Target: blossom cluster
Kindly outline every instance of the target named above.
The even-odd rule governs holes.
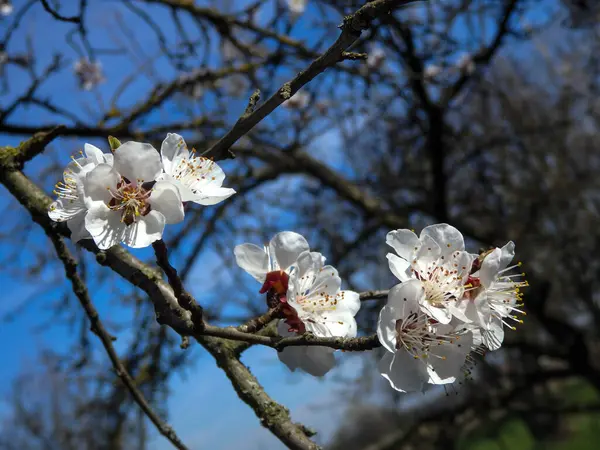
[[[347,290],[341,290],[341,280],[336,269],[329,265],[325,265],[326,258],[318,252],[311,252],[308,243],[304,237],[297,233],[287,231],[276,234],[268,245],[261,247],[248,243],[236,246],[234,252],[237,264],[263,285],[259,293],[267,294],[269,307],[280,307],[280,316],[277,328],[279,335],[284,337],[303,334],[309,332],[318,337],[336,337],[351,338],[357,336],[357,326],[355,317],[360,307],[359,293]],[[278,355],[280,360],[292,371],[298,369],[315,376],[323,376],[335,366],[334,349],[321,346],[297,346],[284,348]]]
[[[107,153],[88,143],[78,157],[74,157],[63,173],[63,180],[56,184],[54,192],[58,198],[49,208],[49,217],[58,222],[66,222],[74,241],[91,237],[100,249],[107,249],[122,242],[133,248],[147,247],[161,238],[166,224],[174,224],[183,221],[185,201],[206,205],[211,205],[221,202],[236,192],[232,189],[222,187],[225,175],[219,166],[209,159],[196,155],[195,150],[189,151],[182,136],[169,133],[162,143],[160,153],[151,144],[135,142],[116,143],[114,151]]]
[[[521,288],[528,285],[519,269],[520,263],[511,265],[515,248],[513,242],[478,254],[467,253],[462,233],[446,223],[424,227],[419,237],[412,230],[402,229],[389,232],[385,242],[395,250],[387,255],[390,271],[401,282],[389,290],[387,302],[378,315],[377,336],[385,352],[378,369],[394,389],[404,392],[421,390],[428,384],[448,384],[470,376],[475,355],[498,349],[503,343],[505,326],[512,329],[521,321]],[[54,192],[59,198],[49,207],[49,217],[56,221],[66,222],[74,241],[91,238],[101,250],[122,243],[134,248],[145,247],[162,238],[165,225],[183,221],[185,202],[214,206],[236,192],[222,186],[225,174],[215,162],[189,151],[182,136],[169,133],[163,141],[159,152],[150,144],[135,142],[121,143],[110,137],[111,153],[104,153],[94,145],[86,144],[79,157],[73,156]],[[298,233],[283,231],[262,247],[247,243],[235,247],[234,253],[237,264],[262,284],[259,293],[266,294],[267,305],[278,320],[277,333],[283,337],[309,333],[319,338],[353,338],[357,336],[356,315],[360,308],[360,296],[357,292],[341,289],[341,280],[336,269],[326,263],[323,254],[311,250],[306,239]],[[299,369],[315,376],[323,376],[335,366],[334,348],[316,345],[284,347],[278,354],[280,360],[291,370]]]
[[[504,338],[504,327],[514,329],[514,324],[522,322],[518,314],[523,314],[520,289],[528,285],[519,269],[520,263],[510,265],[514,255],[515,244],[509,242],[501,248],[495,248],[478,255],[466,252],[462,234],[455,228],[446,224],[436,224],[423,229],[419,237],[408,229],[400,229],[388,233],[386,241],[396,252],[387,254],[390,270],[401,282],[390,290],[387,303],[380,312],[377,330],[378,337],[386,351],[379,364],[380,371],[394,389],[404,392],[421,390],[425,384],[446,384],[469,377],[474,360],[472,355],[500,348]]]

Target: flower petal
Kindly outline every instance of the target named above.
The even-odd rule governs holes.
[[[116,191],[117,185],[121,180],[119,173],[108,164],[100,164],[87,174],[83,183],[85,200],[86,204],[96,201],[100,201],[107,204],[112,198],[111,191]]]
[[[440,246],[435,240],[428,235],[422,235],[420,239],[421,244],[414,254],[413,261],[417,261],[421,269],[426,265],[436,261],[442,256],[442,250]]]
[[[304,251],[298,257],[295,263],[294,262],[295,269],[290,271],[291,275],[291,278],[295,278],[300,279],[310,272],[311,273],[315,273],[322,268],[324,263],[324,259],[320,253],[316,252]],[[281,267],[282,270],[286,268]]]
[[[386,237],[386,243],[392,247],[401,258],[410,261],[413,254],[419,245],[419,239],[415,233],[407,229],[398,229],[388,233]]]
[[[484,258],[480,268],[479,273],[481,284],[488,289],[492,282],[496,280],[498,273],[500,269],[500,262],[502,255],[502,249],[496,248]]]
[[[423,241],[424,236],[429,236],[438,244],[442,251],[442,255],[446,255],[456,251],[464,251],[465,247],[464,243],[464,239],[461,233],[456,228],[444,223],[440,224],[437,224],[426,227],[422,230],[420,237],[422,242]]]
[[[137,221],[126,227],[123,239],[123,242],[130,247],[135,248],[142,248],[150,246],[154,242],[162,238],[166,220],[164,215],[157,211],[153,210],[144,216],[139,217]]]
[[[178,134],[172,133],[168,133],[161,146],[160,155],[161,153],[163,167],[166,174],[171,175],[182,160],[189,157],[189,152],[183,138]]]
[[[307,330],[320,337],[356,337],[357,333],[357,326],[356,321],[353,316],[346,312],[331,311],[322,314],[318,317],[312,317],[303,321]]]
[[[264,250],[264,249],[253,244],[246,243],[239,245],[234,248],[234,253],[238,266],[242,268],[258,281],[262,283],[264,282],[268,271],[268,256]]]
[[[150,182],[155,180],[162,170],[161,162],[159,154],[153,146],[149,144],[130,141],[123,144],[114,151],[114,167],[118,173],[133,183],[140,181]]]
[[[433,305],[426,301],[421,304],[421,310],[434,319],[442,324],[449,324],[452,318],[452,314],[451,310],[443,306],[439,307]]]
[[[515,244],[511,241],[510,241],[501,248],[501,253],[499,269],[501,270],[505,269],[508,265],[513,260],[515,253]]]
[[[272,238],[269,244],[269,247],[272,257],[274,256],[279,266],[283,270],[285,270],[295,263],[302,252],[309,251],[309,244],[303,236],[297,233],[288,231],[284,231],[277,234]]]
[[[84,150],[86,157],[90,159],[96,165],[105,163],[104,153],[100,149],[93,145],[86,143],[84,146]]]
[[[278,355],[279,359],[292,371],[299,369],[314,376],[323,376],[335,366],[334,349],[318,346],[291,346],[283,349]],[[281,319],[276,327],[278,332],[282,337],[295,335],[295,333],[288,331],[288,327]]]
[[[196,191],[192,191],[193,195],[189,201],[193,201],[195,203],[206,206],[209,206],[217,204],[225,200],[237,192],[234,189],[211,185],[208,185]]]
[[[73,242],[77,242],[83,239],[90,238],[92,237],[85,227],[85,220],[86,214],[83,210],[81,213],[71,218],[67,223],[68,228],[72,232],[70,237]]]
[[[388,253],[386,256],[388,260],[388,264],[391,271],[399,280],[403,282],[408,281],[411,277],[411,265],[407,260],[403,259],[392,253]]]
[[[413,279],[403,283],[396,285],[389,291],[388,296],[387,305],[395,311],[397,315],[396,320],[405,318],[419,310],[419,305],[424,295],[424,291],[422,283],[419,280]]]
[[[99,248],[105,250],[120,243],[123,239],[125,231],[126,225],[120,221],[120,213],[110,210],[103,202],[94,202],[91,205],[85,218],[85,227],[92,237]]]
[[[488,349],[492,351],[496,350],[500,348],[503,342],[505,333],[504,330],[503,325],[500,319],[495,317],[490,317],[490,319],[486,326],[482,330],[482,339],[483,343]]]
[[[394,309],[386,305],[380,311],[377,328],[377,333],[379,341],[389,352],[396,352],[397,336],[396,327],[397,313]]]
[[[70,221],[76,216],[84,212],[85,210],[85,206],[80,198],[76,200],[60,199],[60,198],[52,203],[49,208],[48,213],[49,217],[54,221],[59,222]]]
[[[412,392],[421,390],[423,384],[428,378],[425,364],[421,361],[412,357],[409,353],[403,350],[394,353],[386,352],[378,365],[379,370],[382,376],[388,380],[392,388],[401,392]]]
[[[344,290],[337,293],[336,297],[337,303],[336,312],[347,312],[353,316],[355,316],[361,307],[360,295],[356,292],[348,290]]]
[[[445,384],[453,381],[461,372],[467,356],[471,350],[473,343],[473,337],[470,331],[461,336],[452,343],[446,343],[432,348],[430,357],[428,359],[430,366],[430,374],[435,371],[435,375],[429,383],[438,384]],[[450,326],[439,326],[437,334],[446,334],[451,328]]]
[[[149,199],[152,209],[160,212],[164,217],[167,224],[173,224],[181,222],[184,218],[184,210],[182,201],[177,187],[170,183],[165,181],[159,181],[154,185]]]

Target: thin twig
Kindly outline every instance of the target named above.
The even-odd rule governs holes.
[[[328,68],[345,59],[344,53],[360,36],[363,30],[367,29],[375,18],[403,5],[410,3],[416,0],[375,0],[366,4],[354,13],[344,18],[344,23],[339,27],[343,30],[338,38],[331,47],[315,60],[304,70],[299,73],[290,81],[283,84],[272,96],[259,106],[249,115],[245,112],[225,135],[211,147],[202,154],[206,157],[211,157],[217,160],[226,158],[229,150],[234,143],[247,133],[285,101],[297,92],[301,88]]]
[[[282,310],[282,303],[274,308],[272,308],[264,314],[248,321],[244,324],[237,327],[238,330],[245,333],[254,333],[259,331],[267,325],[273,320],[278,317]]]
[[[70,281],[74,292],[87,315],[91,323],[91,329],[99,338],[117,374],[141,409],[156,427],[159,432],[164,436],[179,450],[188,450],[170,425],[163,421],[152,408],[140,390],[136,387],[135,382],[120,360],[112,343],[112,338],[101,321],[99,315],[90,298],[86,285],[77,272],[77,264],[61,237],[49,227],[44,227],[46,233],[52,241],[58,257],[63,264],[66,276]]]
[[[389,291],[390,290],[372,290],[368,291],[360,292],[359,297],[361,301],[373,300],[377,300],[387,298]]]
[[[200,333],[201,335],[217,337],[271,347],[277,350],[281,350],[286,347],[295,346],[323,346],[348,351],[362,351],[380,347],[377,335],[372,335],[364,337],[353,338],[333,337],[318,337],[310,333],[306,333],[301,335],[287,337],[275,336],[266,336],[243,332],[233,327],[221,327],[206,325]]]
[[[79,24],[81,22],[81,18],[80,16],[76,16],[68,17],[60,15],[60,14],[52,9],[48,3],[47,0],[41,0],[41,2],[45,10],[49,13],[56,19],[60,21],[75,23]]]
[[[193,296],[186,291],[176,269],[170,263],[168,257],[168,250],[164,241],[162,240],[155,241],[152,245],[156,255],[157,263],[167,276],[168,281],[171,286],[180,305],[182,307],[191,313],[191,318],[197,331],[201,331],[205,325],[203,317],[203,309],[196,301]]]

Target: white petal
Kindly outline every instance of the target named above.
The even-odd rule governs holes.
[[[399,280],[403,282],[411,279],[411,265],[407,260],[403,259],[392,253],[388,253],[386,256],[388,260],[388,264],[391,271]]]
[[[452,343],[448,343],[432,347],[430,351],[430,355],[428,359],[431,369],[439,378],[440,384],[444,384],[448,382],[453,382],[454,380],[448,381],[446,380],[459,376],[468,354],[471,350],[473,342],[472,333],[468,332],[461,336]],[[446,333],[445,328],[440,327],[442,333]]]
[[[205,158],[199,157],[195,157],[201,160],[196,159],[196,162],[202,165],[202,176],[189,179],[190,183],[189,187],[194,190],[200,191],[207,187],[211,186],[218,187],[222,186],[225,177],[225,173],[218,164]]]
[[[207,185],[193,193],[193,197],[189,200],[201,205],[208,206],[217,204],[225,200],[237,192],[233,189],[229,188],[218,187],[220,186]]]
[[[338,301],[337,305],[336,312],[348,312],[351,316],[355,316],[359,310],[361,306],[360,296],[357,292],[346,290],[339,292],[336,296],[337,301]]]
[[[96,165],[105,163],[104,153],[100,149],[93,145],[86,143],[84,146],[84,150],[86,157],[90,159]]]
[[[164,181],[159,181],[154,185],[149,199],[152,209],[160,212],[165,218],[167,224],[173,224],[181,222],[184,217],[184,213],[183,204],[178,189],[171,183]]]
[[[423,229],[420,236],[422,242],[424,236],[429,236],[439,245],[442,251],[442,255],[446,255],[456,251],[464,251],[464,239],[461,233],[455,228],[447,224],[443,223],[429,226]]]
[[[334,349],[328,347],[314,346],[305,346],[305,358],[301,359],[300,367],[304,372],[317,377],[323,376],[333,368],[336,363],[334,355]]]
[[[302,252],[309,251],[309,244],[303,236],[297,233],[288,231],[277,233],[270,241],[269,246],[272,257],[274,256],[279,266],[283,270],[285,270],[295,263]]]
[[[166,173],[162,173],[157,177],[156,181],[163,181],[168,182],[177,187],[178,188],[182,203],[183,202],[193,201],[196,195],[189,187],[184,184],[178,179]]]
[[[63,199],[59,199],[52,203],[48,211],[49,217],[54,221],[59,222],[70,221],[76,216],[85,211],[85,206],[80,198],[73,200]]]
[[[87,174],[83,183],[86,204],[87,203],[95,201],[100,201],[107,204],[112,198],[111,191],[116,191],[117,185],[121,180],[119,173],[108,164],[100,164]]]
[[[433,305],[426,301],[421,304],[421,310],[431,317],[436,320],[442,324],[448,324],[452,319],[452,314],[450,310],[444,307],[438,307]]]
[[[295,270],[291,271],[291,277],[299,279],[305,276],[309,272],[313,273],[319,271],[323,266],[324,260],[321,254],[316,252],[303,251],[298,257],[295,264]]]
[[[397,339],[396,324],[398,314],[394,309],[386,305],[381,309],[378,320],[377,331],[379,342],[390,352],[395,352],[396,350]]]
[[[515,253],[515,244],[510,240],[506,245],[501,248],[501,253],[500,264],[499,269],[502,270],[506,268],[510,263],[514,257]]]
[[[252,244],[240,244],[234,248],[234,253],[238,266],[242,268],[257,280],[262,283],[264,282],[268,271],[268,257],[264,249]]]
[[[496,248],[484,258],[479,271],[480,280],[482,285],[487,288],[490,286],[492,282],[496,280],[500,266],[500,260],[502,256],[502,252],[500,248]]]
[[[126,227],[123,240],[125,244],[133,248],[142,248],[150,246],[154,242],[162,238],[166,220],[164,215],[157,211],[152,210],[144,216],[139,217],[137,221]]]
[[[82,239],[91,238],[90,234],[85,227],[85,222],[86,212],[81,211],[81,213],[75,216],[67,222],[67,226],[71,232],[71,237],[70,237],[73,242],[77,242]]]
[[[320,295],[327,295],[335,297],[340,289],[341,285],[341,279],[338,274],[337,270],[333,267],[328,265],[323,267],[318,271],[310,288],[311,293],[317,293]]]
[[[414,232],[407,229],[399,229],[388,233],[386,237],[386,243],[392,247],[401,258],[410,261],[413,254],[419,245],[419,239]]]
[[[388,295],[387,305],[395,311],[396,319],[402,319],[408,317],[410,314],[415,313],[419,310],[419,305],[423,298],[424,292],[422,283],[419,280],[413,279],[404,283],[398,284],[391,289]]]
[[[382,376],[388,380],[392,388],[401,392],[409,392],[420,391],[424,382],[428,379],[425,364],[419,360],[412,357],[406,350],[401,350],[395,353],[386,352],[378,366]]]
[[[471,319],[467,316],[466,311],[468,307],[472,302],[468,299],[457,302],[452,302],[448,305],[448,309],[452,316],[456,318],[462,322],[469,323],[471,322]]]
[[[497,318],[491,318],[487,325],[482,331],[482,335],[483,343],[488,349],[492,351],[496,350],[500,348],[504,339],[504,334],[505,334],[502,322]]]
[[[422,235],[420,239],[421,244],[418,250],[414,254],[414,258],[422,264],[428,264],[432,262],[436,261],[443,255],[441,248],[438,244],[433,238],[428,235]]]
[[[93,238],[96,244],[100,249],[105,250],[120,243],[123,239],[125,231],[126,225],[120,221],[120,213],[112,211],[102,202],[94,202],[90,207],[85,218],[85,227]]]
[[[457,251],[452,254],[450,259],[453,264],[453,269],[457,271],[456,276],[461,282],[458,284],[465,284],[471,271],[473,260],[474,259],[473,255],[465,251]]]
[[[166,174],[171,175],[179,163],[185,158],[189,158],[189,152],[184,140],[180,135],[173,133],[168,133],[161,146],[161,154],[163,167]]]
[[[314,346],[291,346],[283,349],[278,355],[279,359],[292,371],[300,369],[314,376],[324,376],[329,370],[335,366],[334,349],[326,347]],[[281,319],[277,326],[278,333],[283,337],[295,335],[295,333],[288,331],[288,327]]]
[[[342,313],[335,311],[331,311],[309,319],[303,319],[307,330],[320,337],[356,337],[357,333],[357,326],[356,321],[353,316],[348,313]]]
[[[127,178],[130,182],[135,183],[139,180],[148,182],[154,181],[161,172],[162,167],[159,154],[153,146],[149,144],[130,141],[123,144],[114,151],[114,167],[123,177]]]

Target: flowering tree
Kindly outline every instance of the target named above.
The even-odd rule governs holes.
[[[106,441],[96,447],[85,442],[86,430],[79,433],[63,448],[128,448],[124,426],[148,419],[176,448],[189,448],[166,422],[158,395],[171,372],[185,365],[191,343],[200,343],[226,375],[239,398],[251,408],[264,426],[289,448],[317,449],[312,430],[292,420],[289,411],[269,396],[241,358],[250,346],[268,346],[288,369],[321,378],[355,351],[377,361],[371,372],[384,379],[389,393],[430,392],[433,385],[443,385],[447,391],[466,385],[463,403],[450,406],[452,421],[461,409],[511,400],[522,390],[575,375],[598,387],[598,370],[590,359],[589,337],[574,323],[549,313],[547,298],[560,294],[547,263],[554,251],[573,263],[563,270],[586,270],[587,281],[567,293],[582,309],[582,316],[596,320],[593,281],[598,269],[565,244],[539,245],[574,223],[583,230],[573,245],[596,246],[583,231],[598,215],[596,182],[574,183],[592,175],[598,163],[594,154],[583,150],[570,162],[549,134],[580,117],[543,116],[557,104],[583,105],[588,96],[571,92],[578,86],[536,85],[517,72],[505,73],[515,63],[499,50],[517,41],[546,49],[541,33],[566,11],[528,1],[414,2],[404,0],[285,2],[276,1],[204,3],[178,0],[125,1],[107,23],[114,50],[93,34],[91,21],[101,6],[88,1],[66,7],[47,0],[0,7],[8,26],[2,41],[0,67],[26,71],[31,83],[16,95],[22,80],[4,75],[7,95],[0,112],[0,132],[7,136],[27,136],[18,145],[1,147],[0,180],[27,218],[7,225],[6,234],[29,233],[34,223],[48,237],[32,243],[44,267],[59,264],[84,315],[73,319],[86,324],[71,365],[85,366],[90,358],[87,325],[97,335],[121,383],[83,397],[60,413],[102,428],[93,438]],[[33,8],[67,30],[66,39],[78,56],[67,64],[59,53],[45,64],[32,45],[23,49],[14,44],[21,22]],[[123,304],[138,312],[129,325],[140,333],[121,356],[113,344],[118,333],[101,318],[93,298],[99,282],[119,278]],[[89,103],[75,114],[44,89],[44,84],[66,67]],[[210,245],[220,261],[203,266],[217,278],[229,266],[215,293],[189,282],[192,267]],[[557,220],[543,202],[566,194],[562,181],[582,204],[573,222]],[[482,400],[476,392],[502,375],[494,355],[506,358],[505,348],[518,352],[523,364],[508,363],[507,382]],[[531,299],[524,308],[522,289],[528,286],[513,244],[516,240],[534,271]],[[82,150],[64,167],[64,151],[50,148],[73,138]],[[344,151],[328,152],[328,143],[308,150],[334,128]],[[244,296],[242,318],[229,319],[223,305]],[[439,444],[454,440],[435,411],[423,418],[439,424]],[[536,318],[520,339],[508,332],[524,321],[525,309]],[[147,55],[139,25],[155,39],[160,56]],[[305,41],[294,38],[293,27],[302,27],[312,7],[310,34]],[[46,176],[58,166],[63,173],[50,199]],[[33,123],[21,114],[28,107],[44,112],[44,124]],[[96,405],[104,401],[116,419],[99,422]],[[407,429],[384,436],[389,447],[406,438]],[[243,290],[244,270],[259,283],[250,294]],[[537,112],[524,119],[515,102],[525,102]],[[149,88],[142,96],[127,91],[135,80]],[[553,357],[561,367],[537,365],[539,356]],[[592,56],[583,55],[573,63],[593,64]],[[539,185],[540,173],[548,173],[549,186]],[[93,410],[84,421],[72,411]],[[144,426],[139,437],[128,437],[143,447]],[[34,166],[43,157],[51,171]],[[513,96],[514,85],[530,88]],[[556,146],[540,150],[544,138]],[[552,346],[564,339],[567,345],[557,350]],[[537,224],[533,233],[522,220]],[[531,411],[541,398],[532,396]],[[118,60],[125,53],[134,63]],[[526,384],[512,383],[525,376]]]

